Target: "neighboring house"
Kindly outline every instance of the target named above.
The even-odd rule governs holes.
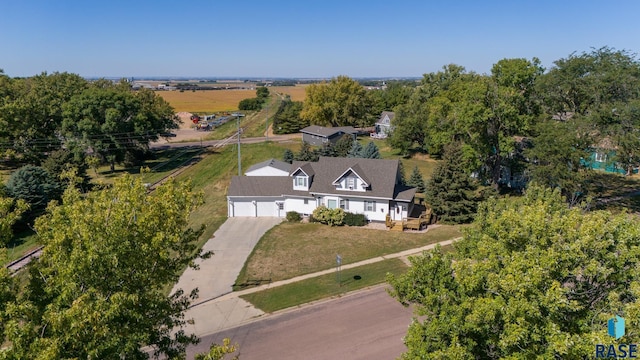
[[[303,141],[315,146],[323,146],[328,144],[335,145],[340,138],[345,134],[350,134],[355,141],[358,132],[356,129],[350,126],[340,127],[325,127],[314,125],[312,125],[300,130],[302,134],[302,139]]]
[[[593,169],[612,173],[627,174],[627,169],[619,163],[615,161],[617,148],[609,138],[603,138],[600,142],[589,149],[590,154],[588,159],[584,160],[583,164]],[[631,173],[638,174],[638,168],[633,168]]]
[[[256,164],[248,168],[245,173],[246,176],[288,176],[291,168],[291,164],[281,161],[275,159],[272,159]]]
[[[371,137],[376,138],[381,138],[379,139],[385,138],[389,136],[392,130],[392,121],[395,116],[395,112],[383,111],[379,119],[375,124],[375,132],[371,133]]]
[[[363,214],[371,221],[384,221],[388,213],[394,221],[406,218],[412,212],[416,189],[400,184],[400,173],[399,160],[320,157],[319,162],[307,162],[295,161],[291,166],[289,173],[283,176],[233,176],[227,195],[229,217],[284,217],[288,211],[295,211],[304,215],[310,215],[320,204],[330,208],[342,208],[346,211]]]

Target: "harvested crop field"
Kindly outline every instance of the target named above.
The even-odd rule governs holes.
[[[209,113],[228,111],[233,111],[238,109],[238,104],[241,100],[257,96],[255,90],[243,90],[202,90],[192,91],[188,90],[183,92],[177,91],[158,91],[157,94],[161,96],[174,108],[176,112]]]
[[[156,93],[166,100],[177,112],[204,113],[210,113],[230,111],[234,111],[238,109],[238,105],[241,100],[248,98],[252,98],[256,96],[256,91],[247,89],[226,89],[222,90],[197,90],[195,91],[187,90],[183,92],[177,91],[158,91]],[[297,101],[303,101],[305,97],[305,86],[271,87],[270,89],[271,93],[286,94],[290,95],[292,100]]]
[[[305,91],[307,85],[298,85],[296,86],[275,86],[270,88],[271,93],[275,93],[286,94],[290,95],[293,101],[304,101],[306,97],[306,89]]]

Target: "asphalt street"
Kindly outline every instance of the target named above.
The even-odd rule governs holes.
[[[405,335],[412,318],[412,310],[401,305],[387,294],[385,285],[372,288],[329,300],[307,305],[291,310],[287,310],[247,324],[201,337],[201,343],[188,350],[187,359],[193,359],[194,354],[208,351],[210,344],[214,342],[220,344],[226,336],[239,345],[240,360],[262,359],[297,360],[351,359],[356,360],[388,360],[397,358],[405,349],[402,339]]]

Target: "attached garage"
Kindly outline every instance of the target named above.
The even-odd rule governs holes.
[[[230,198],[228,202],[229,206],[228,213],[230,217],[283,217],[287,214],[284,209],[284,202],[281,198],[250,200],[241,199],[237,200]]]

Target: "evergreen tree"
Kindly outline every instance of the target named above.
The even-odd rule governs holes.
[[[398,168],[399,166],[399,170],[400,178],[399,180],[401,185],[408,185],[407,183],[406,176],[404,168],[404,165],[402,161],[399,161]]]
[[[426,187],[425,199],[431,206],[434,212],[441,221],[448,223],[467,223],[473,220],[476,210],[478,201],[474,194],[476,188],[475,184],[470,177],[464,170],[463,165],[463,155],[460,146],[457,144],[446,147],[442,162],[438,164],[433,174]]]
[[[424,193],[425,191],[425,183],[421,173],[418,168],[419,167],[415,166],[408,181],[407,180],[407,185],[411,186],[416,188],[418,193]]]
[[[340,157],[347,157],[348,153],[352,146],[353,140],[352,141],[352,136],[348,134],[344,134],[336,143],[335,148],[335,156]]]
[[[50,201],[59,199],[62,193],[62,188],[56,178],[47,172],[44,168],[31,165],[27,165],[13,172],[6,186],[7,194],[14,199],[23,200],[29,205],[29,209],[25,213],[22,220],[29,223],[42,214]]]
[[[289,149],[285,149],[283,156],[283,161],[289,163],[290,165],[293,161],[295,157],[294,153]]]
[[[295,160],[300,161],[318,161],[318,154],[314,151],[310,147],[309,143],[303,141],[302,146],[302,147],[295,157]]]
[[[321,148],[317,149],[315,152],[318,156],[331,157],[336,157],[336,151],[334,147],[333,148],[330,144],[326,144]]]
[[[347,157],[352,158],[361,158],[363,149],[362,145],[356,140],[355,139],[352,143],[351,148],[347,154]]]
[[[378,147],[377,146],[373,141],[370,141],[362,151],[360,157],[364,158],[375,159],[379,159],[381,158]]]

